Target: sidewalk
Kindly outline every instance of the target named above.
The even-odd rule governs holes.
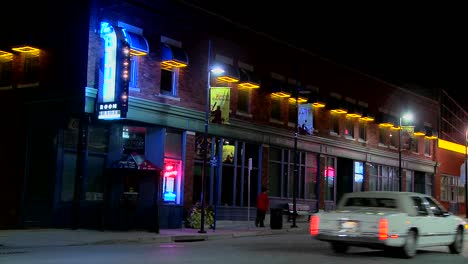
[[[298,228],[291,228],[291,222],[283,222],[283,229],[271,229],[268,224],[265,228],[252,227],[254,223],[245,221],[217,221],[216,226],[216,230],[206,229],[206,233],[198,233],[199,229],[184,228],[178,229],[161,229],[159,234],[143,231],[105,231],[82,229],[75,230],[67,229],[32,229],[10,230],[0,230],[0,249],[25,248],[56,246],[67,246],[90,245],[106,244],[125,243],[164,243],[224,239],[240,237],[274,235],[292,233],[301,233],[303,234],[308,232],[308,222],[297,223]]]

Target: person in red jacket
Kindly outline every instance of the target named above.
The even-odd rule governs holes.
[[[257,209],[257,213],[255,223],[256,227],[264,227],[264,223],[265,215],[269,207],[269,199],[267,193],[266,194],[267,189],[266,187],[262,187],[261,192],[258,196],[257,199],[257,205],[256,203]]]

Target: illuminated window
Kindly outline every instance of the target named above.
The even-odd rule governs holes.
[[[354,138],[354,132],[355,122],[355,118],[348,118],[347,116],[346,121],[346,127],[344,135],[349,136],[349,137]]]
[[[399,187],[398,169],[397,167],[393,167],[381,165],[369,165],[369,191],[398,191]]]
[[[354,164],[354,178],[353,191],[356,192],[362,191],[364,178],[364,164],[363,162],[355,161]]]
[[[321,162],[320,167],[323,168],[321,172],[322,176],[324,180],[324,200],[333,201],[335,200],[335,190],[336,168],[336,158],[332,157],[321,157]]]

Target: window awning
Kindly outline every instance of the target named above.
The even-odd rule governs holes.
[[[376,118],[376,122],[381,126],[388,127],[398,126],[399,124],[399,122],[397,122],[397,118],[388,114],[381,112],[379,112]]]
[[[162,56],[161,65],[164,67],[170,67],[170,68],[174,67],[178,68],[185,67],[188,65],[188,57],[185,51],[181,48],[177,47],[164,43],[162,45]]]
[[[428,139],[436,139],[438,138],[437,131],[435,131],[432,127],[426,126],[425,127],[425,138]]]
[[[247,69],[240,68],[239,70],[240,76],[240,80],[238,86],[241,88],[259,88],[260,86],[260,80],[255,76],[254,72],[246,70]]]
[[[124,29],[122,29],[126,42],[129,44],[130,48],[130,54],[137,56],[141,56],[146,55],[149,53],[149,46],[147,41],[142,35],[131,32]]]
[[[273,79],[269,88],[269,90],[272,96],[283,97],[287,97],[285,98],[291,97],[291,92],[288,88],[287,84],[283,81]]]
[[[219,81],[231,83],[235,83],[239,81],[240,80],[240,76],[239,69],[230,64],[215,62],[214,66],[215,65],[223,70],[223,72],[219,74],[216,75],[216,79]]]
[[[346,102],[334,97],[329,97],[326,107],[328,109],[333,113],[344,114],[346,114],[348,111],[348,106]]]

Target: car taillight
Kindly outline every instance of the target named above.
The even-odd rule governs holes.
[[[379,230],[378,232],[379,240],[387,240],[388,238],[388,220],[386,219],[380,219],[379,224]]]
[[[315,215],[313,215],[310,220],[310,235],[314,236],[317,235],[318,235],[319,229],[319,224],[320,220],[319,216]]]

